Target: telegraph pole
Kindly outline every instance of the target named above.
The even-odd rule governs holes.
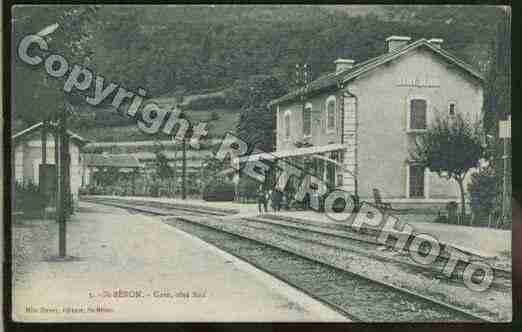
[[[182,138],[182,199],[186,201],[186,142],[187,132],[185,132]],[[182,94],[179,98],[179,106],[180,110],[182,109],[182,105],[184,98]],[[188,122],[188,120],[184,111],[182,111],[182,115]],[[188,132],[191,128],[189,127]],[[189,124],[190,126],[190,121]]]
[[[56,185],[53,189],[54,189],[54,195],[53,200],[54,198],[55,214],[55,219],[56,223],[60,223],[59,216],[59,201],[60,179],[60,156],[59,152],[60,142],[60,134],[59,117],[57,116],[55,120],[57,121],[53,129],[54,143],[54,151],[55,169],[54,169]]]
[[[66,231],[67,207],[69,204],[70,184],[69,159],[69,145],[67,133],[67,109],[69,105],[65,101],[62,111],[56,116],[58,123],[54,131],[55,147],[56,180],[57,184],[56,189],[56,220],[59,225],[59,252],[58,257],[62,259],[66,259]],[[44,120],[42,134],[42,163],[45,165],[47,161],[46,151],[47,127],[48,123]],[[53,33],[59,26],[58,22],[46,27],[37,33],[38,36],[45,37]],[[47,86],[47,81],[45,80],[43,85]]]
[[[67,134],[66,119],[67,121],[67,111],[65,106],[60,114],[59,129],[58,128],[59,136],[59,140],[60,144],[59,149],[59,160],[58,193],[57,201],[58,211],[57,211],[59,226],[59,258],[66,258],[66,196],[67,191],[66,166],[66,144],[68,143],[66,138]]]
[[[47,172],[47,132],[48,122],[46,118],[42,123],[41,136],[41,145],[42,161],[38,171],[38,177],[39,181],[40,191],[45,197],[45,210],[47,207],[48,202],[49,204],[48,197],[48,191],[47,191],[49,180],[45,175]],[[45,219],[47,216],[44,211]]]
[[[183,136],[181,141],[182,145],[182,199],[185,200],[186,198],[186,146],[187,132],[185,132]],[[177,108],[179,108],[181,112],[180,116],[188,121],[188,120],[185,113],[184,112],[181,107],[181,103],[183,102],[184,97],[180,95],[178,103]],[[188,130],[189,133],[191,130],[191,125]],[[190,126],[190,121],[189,124]]]
[[[47,127],[48,125],[47,120],[44,120],[42,126],[41,134],[42,148],[42,165],[44,165],[44,168],[47,163]],[[39,179],[40,181],[44,179]]]
[[[185,200],[186,198],[186,137],[183,137],[182,142],[182,199]]]

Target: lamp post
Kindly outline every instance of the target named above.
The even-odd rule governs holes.
[[[181,106],[181,102],[183,101],[183,96],[179,96],[179,103],[177,103],[176,108],[180,110],[180,114],[179,118],[181,118],[185,119],[189,123],[189,127],[181,139],[182,149],[182,177],[181,181],[182,189],[182,199],[186,201],[186,146],[187,134],[190,138],[190,135],[192,128],[190,121],[188,121],[187,117],[184,111]],[[181,130],[181,128],[177,130]]]
[[[185,200],[186,198],[186,139],[185,135],[182,139],[182,199]]]
[[[208,163],[202,160],[201,164],[200,165],[200,177],[199,182],[200,186],[201,198],[203,198],[204,194],[204,190],[206,183],[204,180],[204,171],[205,169],[208,165]]]
[[[59,258],[66,258],[66,207],[68,179],[67,176],[67,158],[66,154],[68,149],[67,130],[67,110],[65,106],[60,115],[58,127],[59,147],[58,156],[58,175],[57,179],[58,183],[57,190],[58,188],[57,199],[57,221],[59,225]]]

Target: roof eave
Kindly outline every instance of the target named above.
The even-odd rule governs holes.
[[[423,38],[416,41],[402,48],[395,51],[382,59],[373,61],[370,59],[368,63],[355,70],[351,71],[345,76],[336,82],[333,82],[323,87],[310,91],[317,92],[330,88],[340,83],[343,84],[357,77],[362,74],[374,69],[407,53],[421,46],[425,46],[442,56],[446,59],[465,71],[469,74],[477,79],[482,83],[484,83],[485,79],[481,74],[476,71],[469,65],[454,56],[450,53],[446,51],[436,47],[429,43],[429,41]],[[295,91],[293,95],[288,94],[279,98],[269,102],[268,107],[272,107],[280,104],[284,102],[289,102],[294,100],[302,95],[308,93],[305,91]]]
[[[485,77],[474,69],[473,68],[472,66],[466,63],[453,55],[447,51],[436,47],[432,45],[429,42],[425,45],[427,46],[434,51],[445,57],[447,59],[454,63],[456,65],[463,69],[483,83],[486,81]]]
[[[267,104],[269,108],[274,106],[279,105],[285,102],[289,102],[293,101],[303,95],[309,95],[313,93],[319,93],[327,90],[332,88],[333,86],[337,86],[339,82],[332,82],[327,85],[309,90],[308,92],[304,91],[291,96],[286,95],[272,101]]]
[[[393,60],[400,56],[405,54],[421,46],[425,46],[432,50],[459,67],[464,70],[469,74],[477,79],[482,83],[486,80],[482,75],[474,70],[471,66],[460,60],[448,52],[431,45],[426,39],[421,39],[407,46],[393,54],[390,54],[390,57],[386,57],[381,60],[374,63],[370,63],[367,65],[362,67],[358,70],[352,72],[341,80],[343,84],[357,77],[362,74],[372,70],[380,66],[381,65]]]
[[[38,123],[17,133],[12,136],[12,140],[16,141],[30,134],[36,130],[38,130],[43,124],[43,122],[38,122]],[[86,139],[76,134],[69,130],[67,132],[71,139],[78,141],[82,146],[92,141],[87,139]],[[52,127],[56,127],[56,124],[50,123],[51,128]]]

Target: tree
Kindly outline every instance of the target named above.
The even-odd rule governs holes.
[[[425,133],[417,136],[413,150],[409,153],[414,161],[436,173],[441,177],[454,180],[459,184],[461,203],[461,211],[463,218],[466,212],[465,205],[464,179],[469,170],[478,166],[480,160],[484,154],[484,149],[482,145],[482,136],[480,123],[473,123],[464,119],[458,112],[455,116],[438,117],[435,119],[434,124],[429,127]]]
[[[13,9],[14,23],[14,32],[12,48],[13,64],[13,82],[14,118],[21,120],[28,126],[44,119],[54,118],[59,110],[63,109],[65,99],[74,103],[74,95],[63,95],[63,82],[49,77],[43,68],[34,68],[20,60],[16,52],[18,44],[26,35],[33,34],[54,23],[58,23],[58,29],[46,37],[51,52],[57,53],[65,57],[69,63],[89,64],[96,14],[98,7],[94,6],[18,6]]]
[[[156,173],[159,179],[165,180],[173,177],[174,173],[172,168],[168,163],[168,159],[166,155],[162,152],[155,152],[156,160]]]
[[[273,141],[272,137],[274,128],[274,118],[272,113],[268,106],[268,102],[286,93],[286,86],[279,80],[272,76],[262,76],[261,75],[252,78],[246,87],[248,93],[247,101],[242,107],[239,121],[237,127],[237,131],[240,138],[245,141],[250,149],[256,147],[264,151],[272,151]]]
[[[106,167],[101,169],[96,173],[96,177],[99,182],[102,186],[111,186],[115,184],[119,179],[119,168],[115,167]]]
[[[484,106],[485,111],[484,116],[484,128],[487,133],[495,137],[498,137],[498,121],[506,119],[507,115],[511,114],[511,49],[510,12],[507,8],[503,13],[503,18],[496,23],[496,37],[491,42],[489,66],[486,79]],[[502,147],[500,146],[500,150],[502,154]]]
[[[499,122],[507,119],[511,112],[511,13],[509,7],[503,8],[502,18],[496,25],[496,37],[491,44],[491,59],[488,73],[486,79],[484,106],[484,123],[485,131],[491,139],[487,142],[490,146],[489,155],[492,166],[497,179],[498,186],[501,188],[503,181],[506,181],[506,196],[511,198],[512,192],[512,171],[511,158],[503,159],[505,145],[506,143],[507,154],[511,156],[511,139],[506,142],[499,138]],[[507,206],[502,207],[507,211],[511,211],[510,206],[511,199],[507,199]],[[503,195],[502,190],[498,191],[499,196]],[[507,171],[504,171],[505,163],[507,163]]]
[[[216,121],[220,119],[220,117],[218,113],[216,111],[212,111],[210,118],[211,121]]]
[[[226,170],[229,165],[225,162],[215,158],[212,156],[208,156],[203,159],[202,166],[202,178],[203,180],[207,180],[217,176],[217,174],[225,170]]]
[[[468,185],[468,191],[470,195],[470,206],[475,215],[482,217],[487,217],[487,215],[495,210],[499,205],[500,186],[499,177],[494,168],[490,166],[482,168],[478,172],[471,175],[471,181]]]
[[[14,26],[13,51],[24,34],[37,32],[46,26],[59,22],[60,28],[52,34],[50,47],[62,54],[68,52],[88,51],[89,69],[111,81],[135,92],[138,87],[146,89],[148,98],[170,93],[176,85],[192,91],[230,87],[236,82],[260,74],[281,75],[288,84],[294,80],[293,74],[296,63],[310,63],[314,77],[333,70],[333,62],[336,58],[350,57],[359,62],[383,53],[384,38],[394,34],[410,35],[413,39],[439,37],[444,39],[444,48],[473,64],[481,63],[488,42],[495,39],[494,32],[501,6],[482,6],[478,12],[474,6],[386,6],[390,19],[377,15],[354,16],[351,8],[340,10],[331,7],[303,6],[225,6],[156,6],[152,7],[100,6],[92,16],[91,6],[23,6],[14,8]],[[43,111],[49,108],[32,95],[45,73],[17,61],[14,78],[18,81],[13,91],[18,114],[28,117],[27,125],[32,124]],[[51,92],[59,90],[63,81],[50,79],[50,83],[56,83]],[[381,13],[384,9],[377,5],[371,12]],[[68,62],[84,63],[82,59],[72,61],[67,53]],[[113,98],[105,98],[106,103]]]

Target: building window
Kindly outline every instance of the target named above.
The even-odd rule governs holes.
[[[454,102],[450,102],[448,108],[448,112],[449,116],[455,116],[456,112],[456,103]]]
[[[425,197],[425,168],[419,165],[411,164],[413,165],[409,165],[409,198],[421,198]]]
[[[336,125],[336,101],[335,96],[331,96],[327,99],[326,103],[327,117],[327,130],[330,131],[334,130]]]
[[[311,134],[311,121],[312,109],[312,105],[311,103],[307,103],[304,108],[303,111],[303,135],[306,136],[310,136]]]
[[[284,136],[287,141],[288,139],[289,141],[291,132],[290,133],[291,127],[290,120],[290,111],[286,111],[284,117]]]
[[[339,172],[337,174],[337,186],[343,186],[343,174]]]
[[[425,130],[427,126],[427,101],[424,99],[410,99],[409,122],[409,130]]]

